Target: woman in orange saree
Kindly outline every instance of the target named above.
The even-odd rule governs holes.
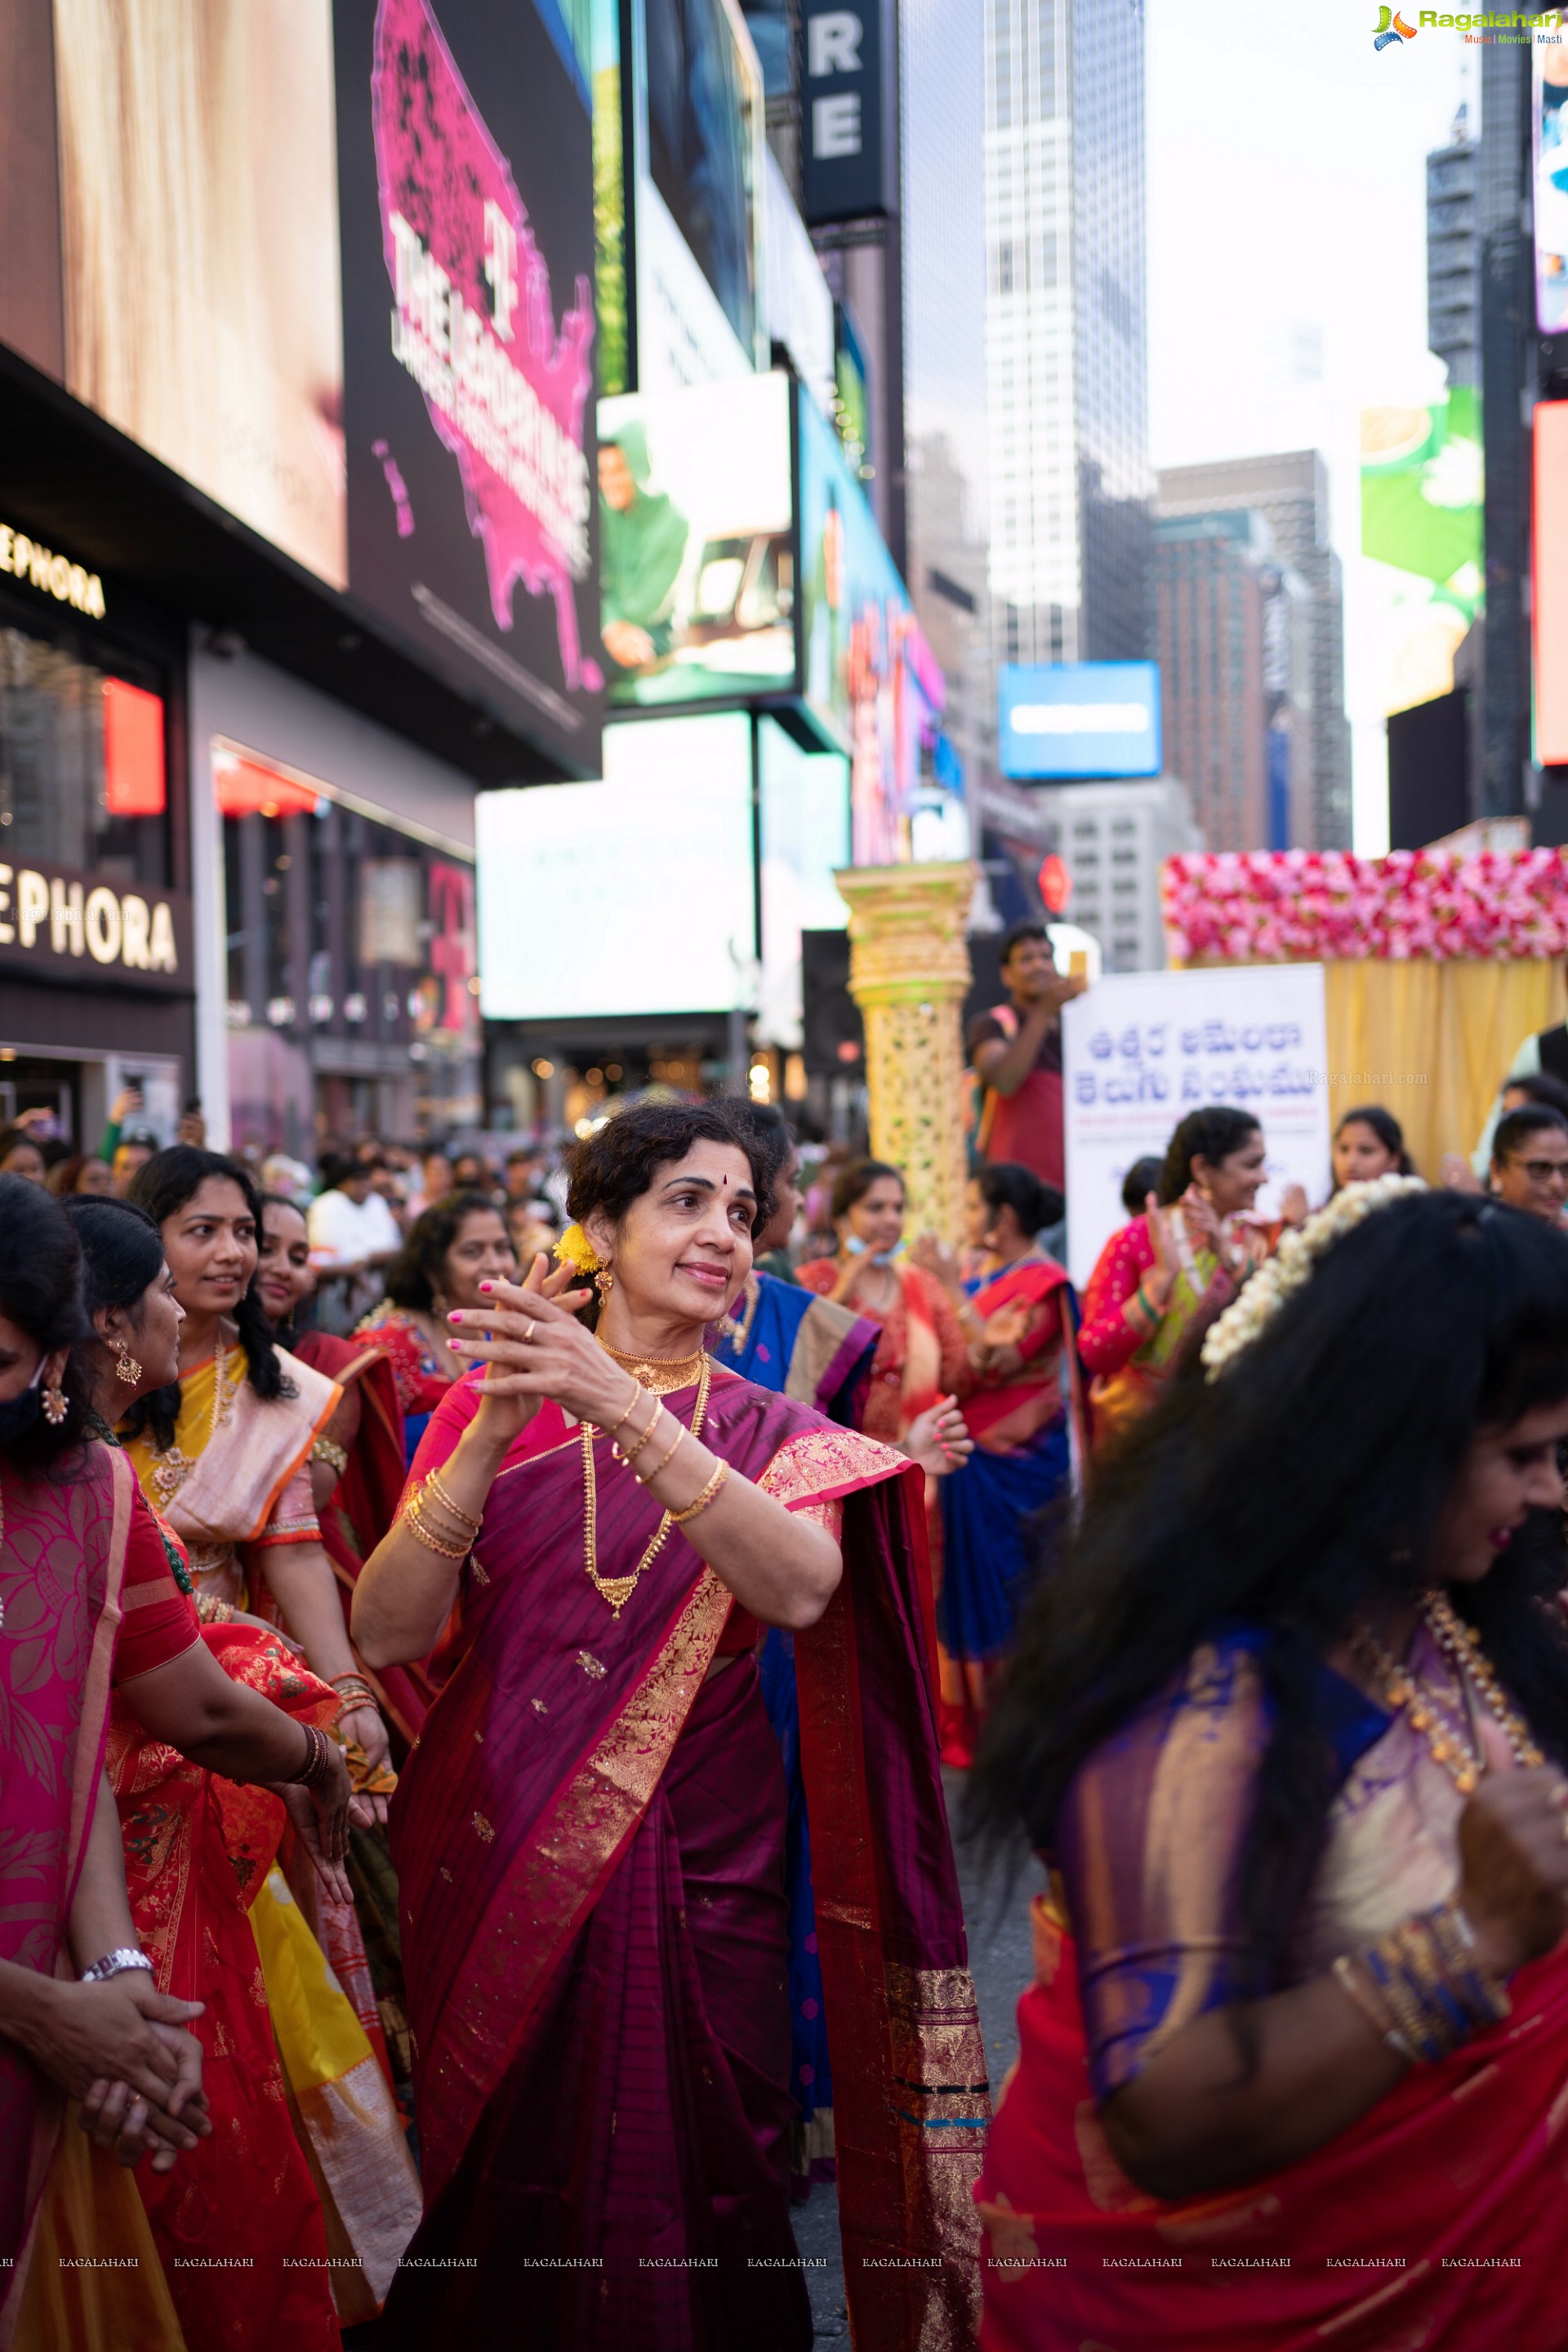
[[[570,1247],[601,1292],[594,1337],[572,1311],[593,1298],[542,1270],[456,1318],[463,1355],[490,1369],[458,1384],[422,1441],[404,1519],[365,1569],[355,1595],[354,1636],[373,1662],[421,1654],[459,1601],[447,1678],[394,1803],[425,2166],[426,2218],[383,2322],[389,2347],[458,2336],[477,2352],[505,2347],[795,2349],[812,2331],[787,2213],[788,2048],[784,1768],[763,1704],[754,1654],[763,1622],[794,1627],[834,2073],[847,2282],[858,2342],[869,2352],[966,2343],[973,2323],[969,2194],[988,2101],[935,1756],[929,1612],[901,1457],[710,1364],[701,1339],[744,1283],[768,1192],[757,1147],[721,1105],[644,1104],[610,1121],[574,1159]]]
[[[916,1423],[970,1385],[967,1345],[955,1314],[941,1285],[921,1266],[898,1255],[904,1236],[905,1189],[901,1172],[886,1163],[864,1159],[846,1167],[833,1185],[832,1215],[840,1247],[837,1257],[810,1260],[798,1269],[801,1285],[881,1325],[882,1336],[873,1360],[871,1384],[861,1423],[866,1433],[893,1444],[904,1441]]]
[[[1339,1196],[1207,1335],[1205,1360],[1130,1437],[1089,1507],[1075,1551],[1036,1597],[976,1777],[982,1818],[998,1831],[1020,1817],[1052,1865],[1051,1893],[1037,1906],[1037,1979],[1020,2002],[1020,2057],[1000,2104],[978,2198],[986,2240],[985,2352],[1077,2352],[1083,2344],[1224,2352],[1568,2347],[1561,2126],[1568,2101],[1568,1622],[1563,1614],[1560,1445],[1568,1433],[1568,1249],[1529,1217],[1393,1177]]]

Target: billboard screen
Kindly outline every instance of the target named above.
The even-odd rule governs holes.
[[[1381,674],[1380,703],[1387,714],[1453,690],[1453,655],[1483,605],[1483,455],[1480,394],[1471,387],[1455,386],[1432,405],[1390,404],[1366,409],[1361,415],[1362,533],[1372,647]]]
[[[1533,94],[1532,113],[1534,189],[1533,205],[1537,324],[1540,333],[1555,336],[1568,330],[1568,116],[1563,108],[1568,96],[1568,47],[1537,39],[1532,44]]]
[[[323,581],[347,585],[347,529],[342,462],[342,364],[331,0],[256,0],[212,9],[197,40],[172,41],[167,17],[156,8],[110,11],[59,8],[54,13],[54,100],[58,216],[46,227],[42,204],[26,216],[36,236],[28,252],[5,254],[6,273],[58,274],[53,329],[20,346],[74,395]],[[0,93],[0,135],[11,136],[10,109]]]
[[[999,761],[1004,774],[1017,779],[1087,780],[1158,776],[1163,757],[1159,667],[1148,661],[1003,667],[999,692]]]
[[[615,725],[604,732],[605,776],[600,782],[481,793],[476,804],[481,1006],[487,1019],[525,1020],[726,1011],[756,957],[751,724],[745,712]]]
[[[592,128],[584,100],[534,6],[468,0],[342,0],[335,14],[346,357],[346,423],[351,587],[434,668],[500,706],[521,730],[577,767],[595,766],[602,690],[595,593]]]
[[[886,94],[893,46],[884,16],[885,0],[861,0],[851,9],[841,0],[808,0],[801,16],[800,48],[802,209],[811,226],[886,215],[893,210],[884,124],[889,114]]]
[[[932,736],[945,698],[942,677],[920,628],[907,590],[882,539],[862,488],[850,470],[840,438],[809,397],[797,396],[797,482],[801,574],[801,682],[804,697],[829,740],[849,754],[854,863],[882,864],[910,856],[910,826],[922,740]]]
[[[762,345],[760,250],[764,101],[761,71],[744,19],[733,0],[623,0],[620,36],[631,151],[624,159],[629,220],[636,347],[627,372],[605,382],[647,392],[736,378],[756,368]],[[606,163],[612,133],[606,121],[600,135]]]
[[[603,401],[599,409],[602,632],[612,703],[622,706],[664,706],[794,689],[796,670],[788,379],[774,374]]]
[[[1568,401],[1538,402],[1533,417],[1534,506],[1532,537],[1533,572],[1531,618],[1535,700],[1535,756],[1542,764],[1568,764]]]
[[[0,282],[0,336],[90,408],[397,638],[413,656],[570,766],[596,768],[602,694],[594,569],[592,137],[585,84],[532,5],[463,0],[216,0],[205,9],[57,9],[50,66],[0,80],[0,138],[58,149],[58,172],[39,179]]]

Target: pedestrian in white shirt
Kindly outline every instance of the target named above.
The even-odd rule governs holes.
[[[401,1248],[402,1236],[389,1203],[372,1188],[374,1165],[329,1153],[321,1161],[322,1191],[307,1210],[307,1232],[319,1280],[339,1286],[343,1297],[343,1328],[348,1330],[381,1294],[380,1272]]]

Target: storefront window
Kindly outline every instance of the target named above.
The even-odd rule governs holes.
[[[169,882],[163,703],[156,673],[112,675],[87,661],[73,646],[0,625],[0,858],[14,865],[24,858],[100,876],[110,881],[159,887]]]
[[[407,1142],[479,1119],[480,1028],[475,976],[473,866],[459,856],[435,848],[248,756],[219,750],[214,773],[224,829],[227,914],[231,1103],[235,1139],[243,1146],[302,1152],[373,1135]]]

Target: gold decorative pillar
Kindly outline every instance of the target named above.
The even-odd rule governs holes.
[[[911,1238],[928,1228],[951,1245],[960,1242],[966,1177],[964,1066],[960,1012],[973,978],[964,934],[978,870],[966,861],[847,869],[834,878],[849,908],[850,991],[863,1015],[866,1032],[871,1152],[903,1170],[910,1199],[906,1231]]]

